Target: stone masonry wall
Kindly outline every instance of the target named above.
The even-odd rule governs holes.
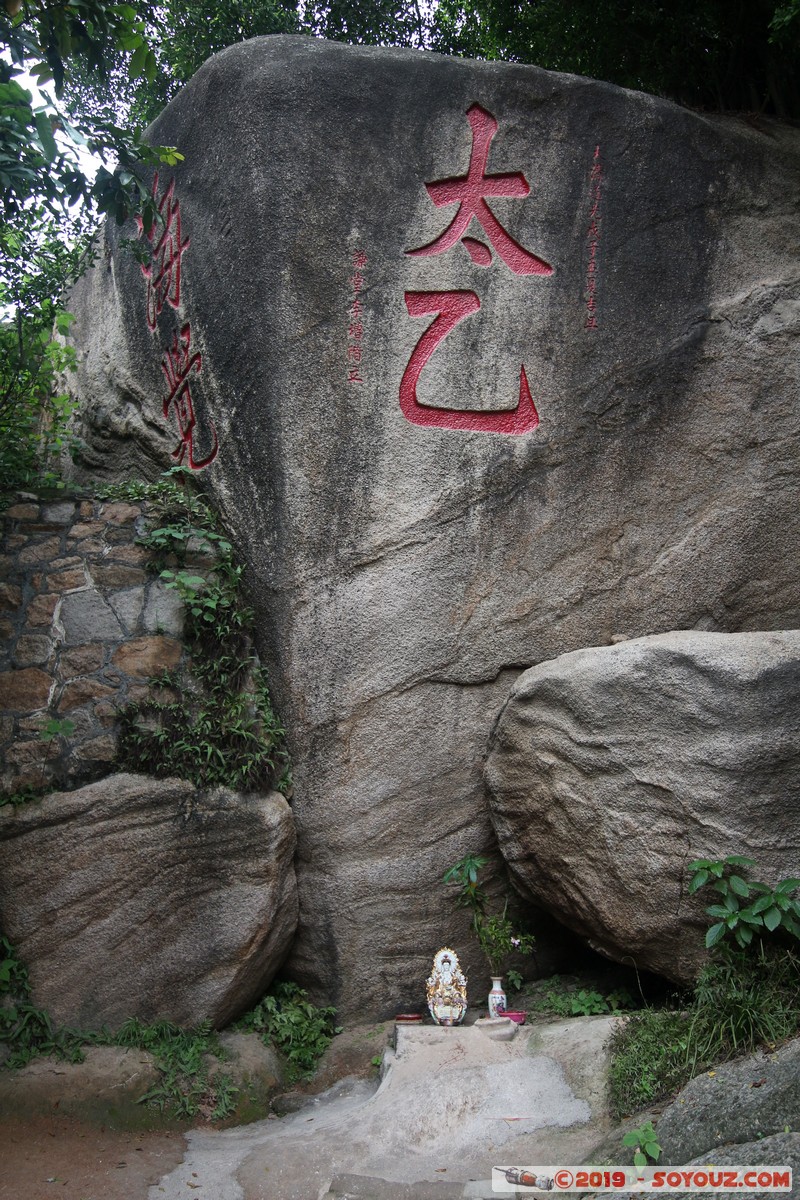
[[[0,563],[0,794],[11,794],[26,787],[73,786],[105,774],[116,753],[118,708],[147,694],[147,677],[180,665],[186,652],[182,644],[183,605],[179,597],[145,569],[150,552],[136,542],[146,528],[147,501],[130,503],[77,497],[45,501],[30,493],[20,493],[2,515]],[[45,742],[40,734],[52,719],[66,719],[75,724],[72,733]]]

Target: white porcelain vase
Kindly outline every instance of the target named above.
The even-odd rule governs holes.
[[[492,988],[489,994],[488,999],[489,1017],[496,1017],[501,1015],[505,1012],[507,1005],[507,998],[503,989],[501,977],[492,977]]]

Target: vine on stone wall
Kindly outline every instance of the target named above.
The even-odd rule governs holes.
[[[190,656],[185,666],[151,679],[151,695],[121,709],[117,763],[121,767],[162,777],[179,776],[202,788],[221,784],[244,792],[274,788],[290,794],[290,767],[282,728],[270,700],[265,674],[258,661],[250,634],[255,614],[241,599],[241,567],[234,562],[233,549],[204,498],[190,488],[184,468],[174,468],[155,483],[125,483],[104,489],[109,498],[148,499],[156,520],[140,542],[153,552],[148,567],[181,596],[187,613],[183,640]]]

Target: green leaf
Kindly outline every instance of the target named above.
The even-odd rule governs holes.
[[[764,924],[772,933],[781,923],[782,915],[780,911],[777,907],[772,907],[765,913],[763,918]]]
[[[58,157],[58,148],[53,135],[51,120],[49,115],[45,112],[40,111],[35,114],[36,127],[45,156],[48,162],[52,163]]]
[[[689,892],[694,893],[710,879],[710,873],[706,870],[700,870],[691,880],[689,886]]]
[[[710,948],[717,944],[724,935],[727,928],[725,922],[719,922],[709,928],[706,934],[705,943],[706,947]]]
[[[728,865],[751,868],[755,866],[755,861],[748,857],[735,855],[730,855],[725,858],[724,862]]]
[[[781,881],[777,884],[774,890],[778,893],[785,894],[790,893],[800,886],[800,879],[794,878],[790,878]]]
[[[737,875],[731,875],[728,881],[729,885],[733,892],[740,897],[746,898],[750,895],[750,890],[744,879]]]
[[[62,311],[56,314],[55,322],[56,328],[59,333],[66,335],[69,331],[71,325],[75,319],[74,315],[66,311]]]
[[[144,74],[148,50],[147,46],[140,39],[140,43],[136,48],[131,57],[128,70],[128,77],[130,81],[134,81]]]

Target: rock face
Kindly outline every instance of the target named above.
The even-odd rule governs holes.
[[[611,957],[690,983],[704,959],[703,933],[710,923],[703,910],[713,898],[687,894],[687,864],[697,858],[745,854],[757,860],[759,877],[771,882],[795,874],[800,851],[800,633],[672,633],[570,653],[531,669],[516,682],[493,736],[486,768],[496,833],[515,880],[525,892]]]
[[[85,1028],[116,1027],[128,1017],[164,1017],[189,1026],[208,1020],[219,1028],[260,998],[285,956],[297,924],[297,894],[292,862],[295,840],[291,809],[279,794],[244,796],[222,788],[200,793],[190,783],[121,774],[68,793],[52,793],[39,804],[0,809],[0,924],[28,967],[34,1001],[60,1023]]]
[[[795,1129],[800,1121],[800,1040],[795,1039],[772,1054],[758,1053],[718,1067],[714,1073],[705,1073],[692,1080],[657,1120],[657,1136],[662,1148],[662,1162],[678,1164],[694,1160],[701,1154],[717,1151],[721,1145],[744,1144]],[[785,1157],[762,1157],[759,1161],[766,1163],[785,1163]],[[794,1132],[796,1155],[800,1150],[800,1135]]]
[[[470,956],[467,920],[439,882],[447,866],[493,845],[480,766],[489,731],[517,673],[537,662],[586,645],[685,627],[735,631],[800,625],[795,388],[792,359],[800,329],[800,273],[785,251],[796,237],[800,133],[792,128],[705,117],[641,94],[542,70],[280,37],[241,44],[210,60],[152,127],[156,142],[178,145],[186,159],[155,185],[162,222],[151,234],[144,268],[118,244],[137,229],[107,229],[99,261],[69,300],[83,361],[75,383],[82,407],[85,475],[151,474],[177,460],[194,469],[221,509],[244,561],[264,659],[294,757],[301,923],[290,965],[293,975],[345,1011],[395,1013],[400,997],[420,999],[431,955],[452,943],[480,992],[487,975]]]

